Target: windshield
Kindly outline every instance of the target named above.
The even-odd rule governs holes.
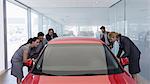
[[[50,44],[52,45],[48,45],[42,54],[41,58],[40,58],[35,66],[35,69],[32,71],[36,73],[38,72],[50,75],[85,75],[108,74],[117,73],[121,72],[121,70],[118,65],[116,61],[113,57],[109,50],[108,50],[106,46],[102,46],[97,44],[56,44],[58,45]]]

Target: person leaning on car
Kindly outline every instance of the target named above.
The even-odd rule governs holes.
[[[58,37],[56,33],[53,32],[55,31],[51,28],[48,30],[48,34],[46,36],[47,41],[49,41],[57,37]]]
[[[44,37],[44,33],[43,32],[39,32],[37,35],[37,37],[40,41],[38,46],[36,47],[31,49],[30,56],[29,58],[33,58],[36,59],[45,45],[47,44],[47,41]]]
[[[39,45],[37,47],[31,48],[28,58],[33,59],[31,60],[36,61],[37,57],[38,57],[41,51],[47,43],[47,41],[44,37],[44,33],[43,32],[39,32],[37,35],[37,37],[39,40]],[[33,66],[28,66],[28,71],[30,71],[32,67]]]
[[[118,58],[123,57],[127,57],[129,60],[129,72],[132,76],[133,78],[137,80],[137,72],[138,74],[141,70],[140,69],[139,59],[140,61],[140,56],[141,52],[140,51],[134,43],[127,37],[120,34],[116,32],[110,32],[108,35],[109,38],[111,42],[113,42],[117,41],[119,44],[119,50],[117,56]],[[124,52],[124,53],[121,57],[122,52],[123,50]]]
[[[14,54],[11,59],[11,65],[12,63],[11,70],[11,75],[15,76],[17,79],[17,84],[21,84],[21,81],[24,76],[23,75],[23,65],[27,62],[31,60],[32,59],[28,59],[29,53],[31,49],[31,48],[36,47],[39,45],[39,39],[36,37],[32,38],[30,38],[27,43],[26,43],[19,47],[19,48]]]

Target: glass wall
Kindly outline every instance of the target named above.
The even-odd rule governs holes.
[[[8,57],[7,55],[8,69],[10,66],[10,62],[11,58],[16,50],[20,47],[19,46],[27,42],[28,36],[27,21],[27,10],[11,3],[9,2],[6,3],[7,8],[6,6],[7,10],[6,8],[7,16],[7,53]]]
[[[6,0],[7,4],[6,2],[7,10],[6,8],[7,16],[7,34],[7,58],[8,68],[10,68],[10,61],[15,51],[23,44],[27,42],[29,36],[30,37],[36,37],[38,32],[44,32],[46,34],[48,30],[49,26],[50,27],[54,28],[55,32],[59,35],[63,34],[62,33],[62,25],[55,21],[46,17],[40,13],[29,8],[28,9],[30,10],[27,10],[27,7],[20,5],[22,4],[16,3],[14,5],[13,1],[8,1]],[[2,26],[0,32],[3,31]],[[0,20],[3,18],[1,17],[0,17]],[[0,33],[0,35],[2,34],[3,36],[3,33]],[[2,48],[4,45],[0,47]],[[1,11],[0,14],[2,13],[3,14]],[[2,61],[0,61],[0,62],[4,62]],[[1,21],[0,22],[2,22],[4,21]],[[0,6],[2,6],[1,4]]]
[[[99,29],[100,26],[66,26],[68,25],[64,26],[63,31],[63,36],[75,36],[88,37],[96,37],[96,34]]]
[[[0,58],[1,56],[0,61],[0,75],[1,73],[5,68],[4,55],[4,26],[3,17],[4,19],[3,11],[3,7],[4,3],[3,5],[3,0],[0,0],[0,39],[1,37],[0,44]]]
[[[79,26],[78,32],[78,36],[90,37],[94,37],[95,35],[96,30],[97,32],[97,27],[95,26]]]
[[[62,25],[58,23],[57,24],[56,22],[55,27],[57,31],[56,31],[58,36],[62,36]]]
[[[149,62],[150,56],[149,52],[150,48],[150,15],[150,0],[121,0],[120,2],[113,6],[109,9],[109,23],[112,30],[112,31],[116,31],[119,32],[124,35],[128,36],[137,46],[140,50],[142,54],[141,55],[140,63],[141,67],[141,71],[140,75],[145,79],[150,80],[150,60]],[[117,47],[115,50],[117,51]]]
[[[39,32],[39,17],[38,13],[34,12],[36,11],[31,11],[31,37],[36,37],[38,32]]]
[[[125,18],[125,11],[124,4],[124,0],[121,0],[120,2],[110,8],[109,9],[109,27],[111,30],[112,31],[117,31],[122,34],[126,33],[125,32],[124,30],[125,26],[124,24],[125,20],[124,22]]]
[[[127,29],[127,33],[126,35],[130,37],[138,47],[142,53],[141,56],[141,61],[140,59],[141,67],[141,72],[140,74],[145,78],[149,80],[150,80],[150,60],[149,62],[150,56],[149,52],[150,50],[150,0],[126,0],[126,15],[127,27],[126,31]]]
[[[77,36],[78,32],[78,26],[64,26],[63,31],[63,36]]]
[[[43,33],[46,34],[47,34],[48,30],[48,19],[45,17],[43,17]]]

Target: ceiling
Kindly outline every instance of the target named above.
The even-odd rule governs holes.
[[[28,6],[37,11],[38,11],[46,16],[51,18],[60,23],[64,25],[98,25],[107,24],[108,22],[108,8],[112,6],[121,0],[16,0]]]

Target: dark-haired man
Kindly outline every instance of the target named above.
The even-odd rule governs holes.
[[[31,49],[30,56],[30,58],[32,58],[36,59],[43,48],[47,43],[47,41],[44,37],[44,33],[43,32],[39,32],[37,35],[37,37],[38,37],[40,41],[39,45],[35,48]]]
[[[105,27],[103,26],[101,26],[100,29],[102,32],[102,34],[100,34],[100,39],[104,42],[105,42],[107,46],[111,49],[113,48],[113,43],[109,41],[108,36],[109,32],[105,30]]]

